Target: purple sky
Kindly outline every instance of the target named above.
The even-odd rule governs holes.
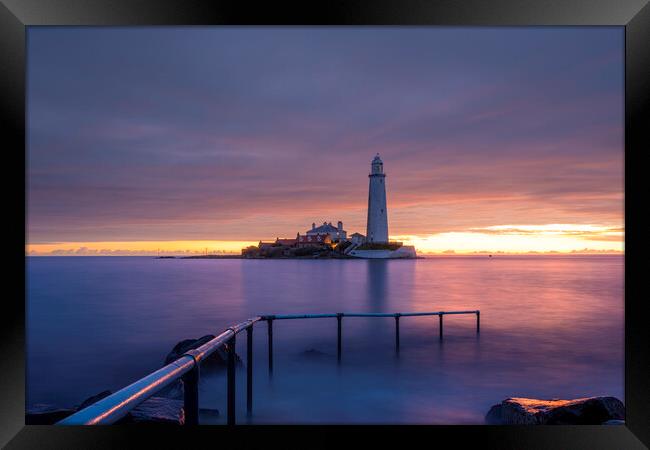
[[[64,241],[245,240],[295,235],[315,222],[343,220],[349,232],[365,232],[369,164],[376,152],[381,153],[387,175],[390,235],[439,233],[510,224],[590,224],[623,227],[623,28],[439,28],[435,27],[293,28],[196,27],[192,28],[40,28],[28,29],[28,237],[31,244]]]

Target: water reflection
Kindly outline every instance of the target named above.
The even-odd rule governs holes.
[[[387,291],[388,287],[388,266],[391,262],[387,260],[375,259],[377,260],[369,260],[365,261],[367,268],[367,301],[366,303],[368,306],[366,311],[371,312],[387,312],[384,308],[386,304]]]

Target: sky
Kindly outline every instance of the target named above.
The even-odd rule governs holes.
[[[464,28],[460,27],[157,27],[141,28],[29,27],[27,37],[27,255],[59,255],[234,252],[251,243],[304,233],[313,223],[343,221],[346,231],[365,233],[370,162],[377,152],[384,159],[390,238],[415,245],[421,253],[623,252],[624,238],[624,104],[623,27]]]

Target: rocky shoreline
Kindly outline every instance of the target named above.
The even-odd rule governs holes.
[[[492,406],[485,417],[486,424],[493,425],[577,425],[624,424],[625,412],[624,404],[618,399],[614,397],[591,397],[566,400],[562,399],[554,399],[548,400],[529,398],[515,398],[506,398],[499,404]]]
[[[160,391],[154,396],[148,399],[129,412],[128,415],[116,422],[116,424],[151,423],[161,423],[177,425],[183,425],[185,421],[183,398],[183,380],[178,380]],[[54,405],[40,404],[35,404],[27,410],[25,418],[26,425],[51,425],[91,405],[112,394],[110,390],[105,390],[82,401],[78,406],[71,408],[61,408]],[[207,335],[197,339],[188,339],[178,342],[164,359],[163,366],[172,362],[188,351],[196,348],[213,339],[215,335]],[[201,369],[203,374],[216,373],[227,370],[226,353],[221,348],[201,362]],[[199,413],[202,423],[206,423],[219,416],[218,409],[199,408]],[[240,358],[236,353],[236,364],[240,366],[243,364]]]

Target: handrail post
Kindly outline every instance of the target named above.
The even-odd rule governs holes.
[[[199,395],[198,391],[199,377],[199,367],[195,359],[194,368],[182,377],[183,384],[184,406],[184,423],[187,425],[198,425],[199,405]]]
[[[267,318],[268,330],[268,363],[269,375],[272,376],[273,370],[273,331],[272,324],[273,318]]]
[[[227,425],[235,425],[235,361],[236,335],[233,334],[227,345]]]
[[[395,336],[396,342],[395,340],[396,346],[396,352],[398,352],[399,354],[400,346],[400,334],[399,323],[400,315],[398,312],[395,316]]]
[[[440,313],[438,314],[439,318],[439,339],[442,340],[443,338],[443,313]]]
[[[476,312],[476,330],[477,334],[480,333],[480,312],[478,309]]]
[[[247,414],[250,416],[252,412],[252,409],[253,371],[253,325],[252,323],[247,329]]]
[[[337,360],[339,364],[341,360],[342,346],[342,321],[343,313],[337,313]]]

